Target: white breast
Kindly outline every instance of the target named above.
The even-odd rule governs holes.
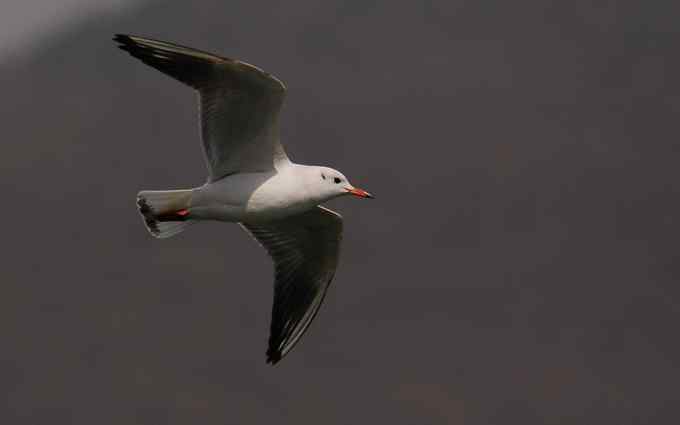
[[[319,201],[309,195],[309,191],[294,165],[277,171],[265,173],[248,173],[236,174],[206,185],[195,190],[191,204],[191,211],[193,216],[205,219],[239,222],[257,222],[268,221],[299,213],[318,205]]]
[[[248,200],[246,207],[246,214],[250,220],[270,220],[284,217],[305,211],[317,205],[318,201],[309,196],[308,190],[301,179],[293,172],[286,170],[273,176],[255,189]]]

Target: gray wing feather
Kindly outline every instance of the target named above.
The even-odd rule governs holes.
[[[120,48],[147,64],[197,90],[199,94],[201,132],[210,181],[218,180],[226,175],[238,172],[255,172],[272,170],[278,161],[286,161],[287,157],[279,141],[279,114],[285,98],[286,88],[280,80],[252,65],[236,60],[222,57],[195,49],[166,42],[133,36],[119,34],[114,37]]]
[[[267,224],[241,224],[268,252],[275,262],[275,284],[270,333],[267,355],[267,362],[275,364],[289,352],[308,328],[318,311],[335,273],[338,261],[342,230],[342,219],[340,215],[321,206],[305,213]]]

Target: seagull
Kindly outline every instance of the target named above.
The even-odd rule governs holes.
[[[121,49],[150,66],[194,89],[198,94],[201,136],[208,173],[207,183],[199,187],[183,190],[144,190],[137,193],[137,205],[149,233],[156,238],[168,238],[185,230],[189,225],[201,221],[216,221],[237,223],[258,241],[273,259],[275,287],[269,338],[266,356],[267,363],[276,364],[294,347],[316,316],[337,268],[343,227],[341,215],[319,204],[337,197],[351,195],[362,198],[373,198],[372,194],[353,186],[343,174],[329,167],[297,164],[291,161],[280,143],[279,119],[286,92],[284,82],[248,63],[167,42],[118,33],[113,38]]]

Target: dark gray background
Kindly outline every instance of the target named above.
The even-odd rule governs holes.
[[[457,1],[211,2],[149,2],[115,18],[96,17],[0,66],[2,134],[2,284],[0,288],[0,422],[4,424],[369,424],[674,424],[680,419],[678,388],[680,373],[678,258],[680,176],[677,115],[680,110],[678,1]],[[329,205],[345,215],[346,231],[340,269],[321,313],[296,349],[275,368],[264,364],[272,292],[270,260],[236,225],[204,223],[171,240],[153,240],[144,229],[133,202],[137,190],[181,188],[202,184],[204,177],[192,91],[114,49],[113,32],[127,32],[179,42],[251,62],[280,77],[289,87],[282,132],[290,156],[298,162],[335,166],[378,197],[374,202],[343,198]]]

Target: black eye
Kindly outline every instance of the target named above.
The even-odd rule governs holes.
[[[341,179],[337,177],[334,178],[334,183],[339,184],[341,181]]]
[[[325,174],[321,174],[322,179],[325,180],[326,178]]]

